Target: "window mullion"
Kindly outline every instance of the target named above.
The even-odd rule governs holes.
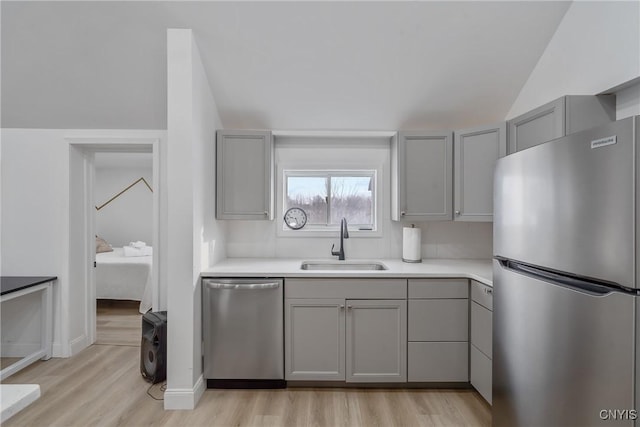
[[[331,201],[332,197],[331,190],[331,177],[330,175],[325,178],[326,180],[327,190],[326,195],[327,193],[327,197],[326,204],[327,202],[326,219],[326,224],[328,228],[330,226],[331,212]]]

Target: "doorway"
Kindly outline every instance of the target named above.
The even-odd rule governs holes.
[[[150,240],[151,246],[149,283],[145,288],[146,295],[144,309],[156,310],[160,308],[161,291],[159,285],[160,234],[159,229],[159,190],[160,186],[159,167],[159,148],[160,138],[119,138],[68,138],[70,158],[69,169],[70,194],[69,203],[69,293],[65,296],[68,305],[69,345],[69,356],[74,354],[97,341],[97,296],[96,261],[97,208],[109,201],[112,206],[115,200],[120,202],[137,190],[149,191],[151,199],[151,210],[147,220],[148,230],[143,234],[132,235],[132,242],[140,244],[143,238]],[[151,180],[135,181],[123,187],[124,192],[118,191],[106,199],[101,194],[99,200],[96,188],[96,159],[104,165],[102,158],[111,158],[112,162],[119,157],[145,157],[149,160]],[[122,256],[125,245],[124,235],[120,235],[113,243]]]
[[[153,199],[152,152],[95,152],[94,157],[94,170],[93,191],[95,203],[94,217],[96,244],[95,266],[94,271],[97,313],[96,328],[96,344],[107,345],[140,345],[141,329],[141,315],[152,308],[152,292],[151,287],[152,255],[155,244],[153,240]]]

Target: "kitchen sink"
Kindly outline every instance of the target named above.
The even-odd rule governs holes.
[[[301,263],[301,270],[338,270],[342,271],[347,270],[387,270],[387,267],[383,263],[370,261],[366,262],[350,261],[306,261]]]

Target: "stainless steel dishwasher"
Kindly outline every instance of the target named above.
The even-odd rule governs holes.
[[[208,388],[272,388],[285,387],[284,374],[283,279],[207,278],[202,281],[204,360],[204,373]]]

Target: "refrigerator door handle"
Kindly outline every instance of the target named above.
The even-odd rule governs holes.
[[[507,270],[511,271],[541,280],[552,284],[570,289],[579,292],[595,296],[603,296],[615,291],[627,293],[633,292],[619,285],[592,279],[581,278],[558,273],[530,265],[511,260],[498,258],[500,265]]]

